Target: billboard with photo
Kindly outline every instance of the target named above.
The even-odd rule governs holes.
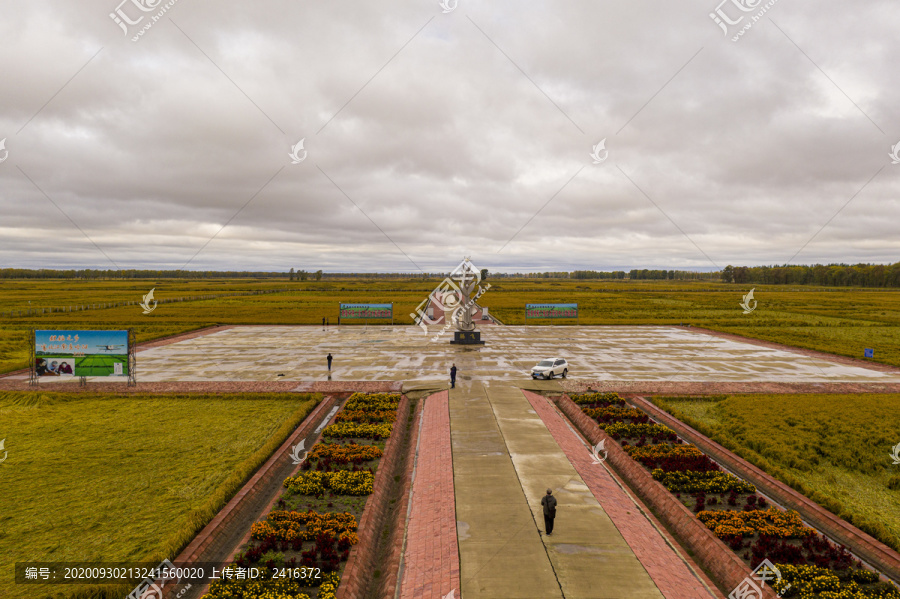
[[[125,330],[36,330],[34,342],[35,375],[42,377],[58,376],[99,377],[118,376],[127,377],[129,373],[129,331]]]
[[[364,304],[348,304],[340,303],[340,319],[346,319],[393,318],[393,304],[372,304],[368,303]]]
[[[568,303],[566,304],[526,304],[526,318],[578,318],[578,303]]]

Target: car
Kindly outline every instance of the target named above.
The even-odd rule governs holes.
[[[568,373],[568,364],[566,360],[562,358],[548,358],[541,361],[531,369],[532,379],[541,378],[548,379],[552,379],[557,375],[561,375],[564,379]]]

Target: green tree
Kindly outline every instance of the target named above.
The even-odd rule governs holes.
[[[290,271],[290,281],[294,281],[294,268],[291,268]]]
[[[484,268],[480,271],[481,276],[481,280],[484,280],[488,278],[489,274],[489,273],[488,269]]]
[[[730,283],[734,282],[734,268],[732,265],[728,265],[723,269],[722,274],[722,278],[723,282]]]
[[[323,275],[323,271],[322,270],[318,270],[315,274],[315,280],[317,281],[321,281]]]

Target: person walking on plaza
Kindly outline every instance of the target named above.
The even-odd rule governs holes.
[[[322,323],[323,329],[325,328],[326,324],[326,319],[324,316],[322,319]]]
[[[327,356],[327,363],[328,371],[331,372],[332,368],[332,364],[333,358],[330,352]]]
[[[457,373],[457,368],[455,364],[454,362],[450,370],[451,384],[451,388],[455,388],[456,377]]]
[[[548,488],[546,491],[546,495],[542,498],[541,503],[543,511],[546,535],[551,535],[553,530],[556,513],[557,500],[552,496],[552,490]]]

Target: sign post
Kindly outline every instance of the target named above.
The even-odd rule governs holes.
[[[34,348],[31,366],[35,383],[42,377],[79,377],[83,385],[87,377],[124,377],[131,386],[136,383],[134,371],[135,361],[131,330],[34,330],[32,343]]]
[[[573,318],[578,319],[578,303],[568,303],[566,304],[526,304],[526,323],[529,318],[546,318],[551,319],[551,324],[554,319],[562,319]]]
[[[380,304],[368,303],[349,304],[341,303],[339,314],[339,324],[346,319],[364,319],[367,328],[368,319],[383,318],[390,318],[393,326],[393,303]]]

